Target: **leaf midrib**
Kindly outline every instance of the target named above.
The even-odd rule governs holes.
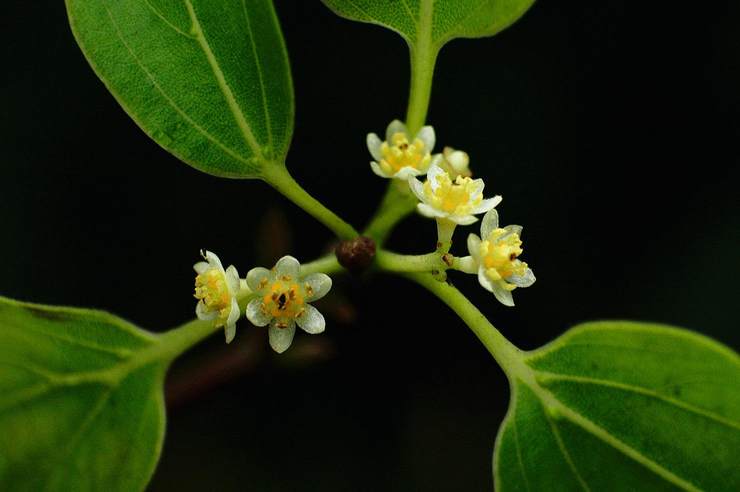
[[[136,65],[145,75],[155,89],[162,97],[169,106],[178,114],[194,129],[214,144],[229,156],[241,163],[250,167],[254,166],[251,162],[216,138],[194,120],[181,108],[177,104],[164,90],[159,84],[125,40],[121,31],[109,7],[104,5],[109,18],[118,39],[125,48],[134,61]],[[111,87],[110,84],[106,83],[110,91],[116,98],[120,104],[124,107],[134,120],[139,121],[135,112],[128,110],[128,106],[117,94]],[[93,67],[97,67],[89,57],[88,59]],[[100,71],[96,68],[96,71],[104,82]],[[140,123],[140,126],[145,126]]]
[[[138,68],[142,71],[153,87],[162,97],[167,104],[191,127],[233,159],[251,168],[255,167],[254,163],[231,148],[212,135],[188,115],[167,93],[159,84],[126,41],[108,5],[103,5],[110,21],[117,38],[129,54]],[[86,55],[88,61],[100,78],[106,85],[118,102],[142,128],[146,127],[139,118],[136,112],[130,109],[127,104],[115,91],[97,66],[94,60]],[[82,39],[76,32],[75,23],[71,22],[79,45],[84,46]],[[174,149],[168,149],[185,161],[189,161],[184,156],[180,156]],[[74,18],[70,12],[70,22]],[[196,39],[191,36],[185,36],[190,39]],[[267,162],[263,160],[261,164]]]
[[[539,399],[545,413],[549,411],[554,411],[582,429],[633,460],[667,481],[680,488],[692,492],[701,492],[700,488],[644,455],[643,453],[622,441],[608,431],[569,407],[548,390],[542,387],[537,381],[537,372],[528,366],[521,357],[514,366],[508,368],[512,378],[512,384],[525,384]]]
[[[241,132],[246,143],[260,160],[264,160],[262,150],[254,135],[252,130],[230,87],[227,82],[223,71],[210,46],[190,0],[185,0],[188,13],[193,24],[193,28],[196,38],[201,49],[204,53],[218,84],[220,90],[225,99],[230,110]],[[255,41],[252,38],[251,45]]]

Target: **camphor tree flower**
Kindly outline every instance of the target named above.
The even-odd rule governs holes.
[[[446,219],[459,225],[468,225],[478,221],[475,215],[489,211],[501,202],[502,198],[498,195],[488,199],[483,198],[484,183],[482,179],[474,179],[458,175],[453,181],[450,176],[442,167],[435,163],[428,171],[427,179],[423,184],[417,179],[413,177],[408,180],[413,192],[421,202],[417,206],[419,212],[426,217]]]
[[[224,326],[226,343],[230,343],[235,335],[235,324],[241,314],[237,300],[240,289],[240,279],[236,268],[232,265],[225,270],[216,254],[209,251],[201,251],[202,256],[206,261],[197,262],[193,268],[197,274],[195,280],[195,297],[198,301],[196,308],[196,317],[201,320],[214,320],[217,327]]]
[[[456,225],[468,225],[478,221],[475,215],[489,211],[501,202],[501,196],[497,196],[487,199],[483,198],[484,183],[482,179],[474,179],[458,175],[453,181],[450,175],[436,163],[429,168],[427,179],[423,184],[414,177],[409,178],[409,184],[412,191],[421,202],[416,207],[422,215],[437,219],[438,239],[440,244],[448,249]]]
[[[467,153],[463,151],[457,150],[448,146],[443,149],[442,157],[444,157],[438,162],[439,166],[447,172],[452,180],[455,180],[458,176],[467,177],[471,177],[472,173],[469,168],[469,157]]]
[[[523,252],[521,237],[522,227],[517,225],[510,225],[499,229],[499,218],[496,210],[490,210],[483,218],[481,225],[481,238],[474,234],[468,236],[467,246],[474,264],[477,268],[479,282],[486,289],[493,293],[500,302],[507,306],[514,306],[514,301],[511,292],[518,287],[530,287],[535,281],[535,277],[532,271],[525,262],[519,261],[518,256]],[[467,259],[461,259],[463,263]]]
[[[422,127],[413,138],[409,137],[405,124],[398,120],[394,120],[388,126],[386,132],[386,140],[382,141],[374,132],[367,135],[367,146],[374,160],[370,164],[372,169],[378,176],[406,180],[411,176],[425,175],[433,160],[431,153],[435,143],[435,135],[433,127],[429,126]]]
[[[248,303],[245,316],[256,326],[265,326],[269,324],[269,339],[271,347],[278,353],[282,353],[291,345],[295,332],[296,324],[308,333],[315,334],[323,332],[325,328],[325,319],[319,311],[308,303],[320,299],[330,290],[332,282],[330,277],[322,273],[315,273],[302,278],[300,274],[300,262],[291,256],[283,256],[271,270],[260,267],[251,269],[247,275],[246,282],[250,290],[259,296]]]

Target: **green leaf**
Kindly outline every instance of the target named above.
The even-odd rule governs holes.
[[[512,24],[522,16],[534,2],[534,0],[436,0],[358,0],[321,0],[337,14],[348,19],[381,25],[397,32],[413,47],[419,44],[429,43],[438,49],[451,39],[458,38],[476,38],[494,35]]]
[[[121,105],[143,130],[160,145],[193,167],[214,175],[240,178],[261,177],[265,166],[282,166],[291,139],[294,113],[292,84],[286,50],[272,2],[267,0],[66,0],[70,24],[78,43],[94,70]]]
[[[157,337],[109,314],[90,310],[48,307],[17,302],[0,297],[0,491],[49,491],[94,490],[121,491],[143,490],[151,476],[161,450],[164,431],[163,378],[170,356],[162,350],[164,337]]]
[[[642,323],[618,322],[587,323],[572,329],[549,345],[525,355],[523,367],[511,372],[512,396],[509,411],[498,434],[494,458],[496,490],[504,492],[512,490],[563,490],[618,491],[685,490],[740,491],[740,357],[725,346],[690,331]]]

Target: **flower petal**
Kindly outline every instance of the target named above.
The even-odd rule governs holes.
[[[235,266],[231,265],[225,270],[225,277],[231,294],[235,296],[239,293],[240,289],[240,280],[238,272]]]
[[[441,212],[425,203],[417,203],[417,209],[420,214],[427,217],[434,218],[442,218],[447,217],[447,214]]]
[[[396,133],[402,133],[407,135],[407,129],[404,123],[397,119],[394,119],[388,126],[386,130],[386,142],[391,143],[391,137]]]
[[[494,197],[487,199],[482,200],[480,204],[471,211],[472,214],[478,214],[486,212],[493,209],[501,202],[502,198],[499,196],[494,196]]]
[[[210,267],[209,263],[203,261],[196,263],[193,267],[197,274],[201,274],[208,270]]]
[[[216,267],[222,271],[224,270],[220,260],[216,254],[206,250],[205,252],[201,251],[202,256],[205,258],[212,267]]]
[[[524,274],[520,276],[518,275],[511,275],[504,280],[515,285],[518,287],[525,288],[530,286],[535,283],[536,279],[531,269],[527,268]]]
[[[372,171],[377,175],[383,178],[391,178],[392,176],[384,172],[376,161],[371,161],[370,164]]]
[[[485,187],[485,183],[483,179],[479,178],[471,181],[472,187],[470,192],[471,196],[476,196],[482,194],[483,191]]]
[[[505,289],[501,286],[499,282],[492,282],[492,291],[494,295],[502,304],[506,306],[513,307],[514,303],[511,291]]]
[[[498,244],[509,237],[510,236],[516,234],[516,230],[514,229],[508,228],[511,226],[507,226],[504,230],[505,232],[503,233],[495,239],[495,244]]]
[[[290,255],[286,255],[279,259],[275,266],[275,270],[278,277],[288,277],[291,279],[297,279],[299,275],[300,269],[300,264],[298,260]]]
[[[235,325],[233,324],[229,324],[231,325],[226,325],[224,329],[225,336],[225,340],[227,344],[231,343],[233,340],[235,336]]]
[[[503,228],[508,232],[506,233],[511,233],[516,234],[521,237],[521,232],[522,234],[523,227],[519,225],[508,225]]]
[[[431,168],[431,166],[436,166],[440,167],[442,163],[443,157],[444,156],[440,153],[432,155],[432,158],[430,162],[429,168]]]
[[[411,177],[417,176],[422,174],[424,172],[411,166],[405,166],[402,168],[393,175],[393,178],[403,180],[407,180]]]
[[[478,271],[478,280],[482,287],[491,292],[493,292],[493,283],[488,277],[485,272],[485,267],[481,266]]]
[[[494,230],[498,228],[499,222],[499,217],[498,212],[494,209],[490,209],[484,216],[482,220],[481,227],[481,238],[487,239]]]
[[[196,306],[196,315],[199,320],[207,321],[216,319],[218,316],[218,311],[208,311],[204,303],[199,301]]]
[[[318,309],[307,303],[304,310],[300,316],[296,318],[297,325],[309,334],[317,334],[323,332],[325,328],[325,319]]]
[[[430,183],[432,190],[435,191],[438,189],[439,185],[437,177],[441,175],[447,174],[445,170],[440,167],[436,162],[435,164],[430,166],[429,170],[427,172],[427,179]]]
[[[271,273],[268,269],[261,267],[255,267],[250,270],[247,274],[246,281],[248,287],[251,291],[255,293],[259,292],[262,287],[262,281],[268,282]]]
[[[415,178],[409,178],[408,181],[411,190],[418,199],[423,202],[425,197],[424,194],[423,185],[421,181]]]
[[[283,353],[291,344],[293,340],[295,332],[295,325],[293,324],[285,328],[278,328],[274,319],[269,328],[269,342],[272,348],[278,353]]]
[[[478,218],[472,215],[459,216],[451,215],[447,218],[459,225],[470,225],[478,221]]]
[[[480,263],[480,248],[481,240],[476,234],[470,233],[467,239],[467,244],[468,250],[470,254],[474,259],[476,263]]]
[[[455,259],[455,269],[462,272],[470,274],[477,274],[480,267],[480,262],[472,256],[467,256],[463,257],[459,257]]]
[[[304,302],[312,302],[325,296],[332,286],[332,281],[330,277],[323,273],[315,273],[307,276],[304,280],[307,287],[307,295]],[[310,288],[310,296],[308,293]]]
[[[417,132],[416,138],[420,139],[425,145],[424,151],[431,152],[435,144],[436,140],[435,132],[432,126],[424,126]]]
[[[455,150],[449,147],[446,147],[444,156],[449,164],[456,172],[460,173],[466,170],[468,166],[469,162],[469,157],[467,153],[459,150]]]
[[[234,325],[237,321],[241,314],[241,312],[237,301],[235,297],[232,298],[230,311],[226,323],[228,325]]]
[[[366,141],[369,152],[376,161],[380,161],[382,158],[382,154],[380,149],[382,142],[378,136],[374,133],[369,133],[367,136]]]
[[[267,313],[263,311],[262,306],[262,299],[252,299],[248,304],[246,310],[246,316],[249,321],[254,325],[260,327],[265,326],[270,323],[273,318]]]

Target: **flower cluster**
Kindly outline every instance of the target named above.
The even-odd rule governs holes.
[[[403,122],[395,120],[387,126],[385,142],[372,132],[367,137],[367,146],[373,158],[371,169],[379,176],[408,183],[409,191],[418,199],[417,210],[421,215],[436,219],[438,232],[437,253],[452,267],[468,273],[476,273],[480,284],[489,291],[504,305],[513,306],[512,291],[518,287],[528,287],[536,281],[532,270],[518,258],[522,253],[521,226],[511,225],[501,228],[496,207],[502,200],[501,196],[484,197],[484,180],[474,179],[469,168],[470,159],[467,153],[446,146],[440,154],[432,154],[436,139],[434,128],[425,125],[412,138]],[[203,260],[194,265],[195,279],[196,314],[198,319],[212,322],[215,327],[223,327],[227,344],[235,338],[235,324],[241,315],[240,301],[246,303],[245,316],[253,325],[260,327],[269,326],[269,343],[276,352],[282,353],[291,345],[297,326],[309,334],[322,333],[325,328],[325,318],[311,303],[326,295],[332,284],[331,278],[321,272],[302,276],[300,262],[291,256],[283,256],[272,269],[257,267],[250,270],[244,280],[240,279],[237,269],[232,265],[225,269],[217,255],[209,251],[202,251]],[[481,224],[481,237],[470,233],[467,243],[469,256],[457,259],[448,254],[455,228],[475,223],[479,214],[485,214]],[[423,182],[417,178],[423,175],[427,177]]]
[[[234,265],[224,269],[218,255],[206,250],[202,255],[204,260],[193,265],[197,275],[195,280],[196,314],[199,320],[213,321],[215,327],[224,327],[226,342],[230,343],[235,338],[235,325],[241,314],[238,300],[251,298],[246,308],[246,318],[255,325],[260,327],[269,325],[269,339],[271,347],[278,353],[284,352],[291,344],[294,337],[296,324],[309,334],[323,333],[326,321],[319,311],[308,303],[320,299],[330,290],[332,283],[330,277],[322,273],[314,273],[303,277],[300,272],[301,264],[291,256],[283,256],[271,270],[260,267],[253,268],[248,273],[245,281],[241,281]]]
[[[381,177],[407,181],[411,192],[418,198],[417,210],[421,215],[436,219],[438,234],[438,252],[445,255],[450,248],[453,233],[458,225],[469,225],[478,221],[477,215],[485,213],[481,226],[481,238],[472,233],[468,239],[469,256],[458,259],[459,270],[477,274],[480,284],[492,293],[503,305],[514,306],[511,292],[517,287],[528,287],[534,283],[535,277],[526,264],[518,259],[522,252],[521,227],[513,225],[499,228],[496,207],[502,200],[501,196],[483,198],[484,180],[473,179],[469,166],[470,159],[467,153],[446,146],[441,154],[432,155],[435,139],[435,132],[431,126],[422,127],[410,143],[407,128],[397,119],[389,124],[386,133],[386,140],[381,142],[378,136],[372,133],[367,136],[368,149],[375,160],[371,162],[371,169]],[[427,179],[423,182],[417,178],[425,174]]]

